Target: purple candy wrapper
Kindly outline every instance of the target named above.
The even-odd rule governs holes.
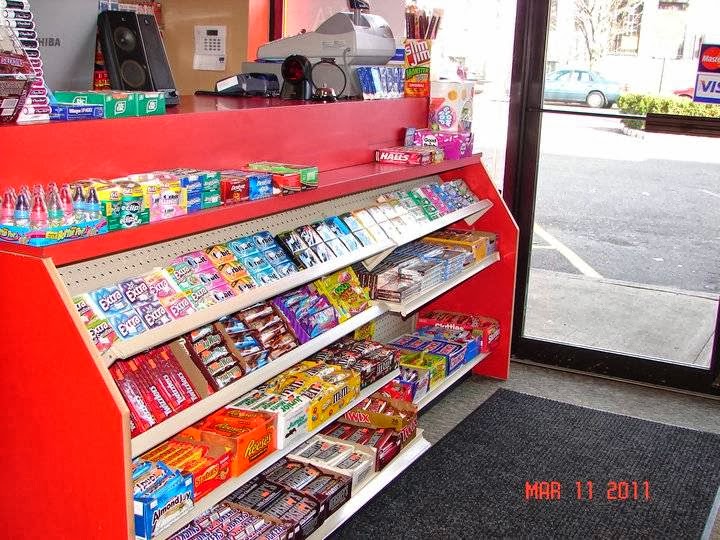
[[[135,309],[142,319],[148,329],[152,329],[173,321],[167,310],[157,301],[152,302],[135,306]]]
[[[153,294],[148,285],[142,278],[133,278],[119,283],[118,286],[126,298],[132,305],[143,304],[157,300],[156,296]]]

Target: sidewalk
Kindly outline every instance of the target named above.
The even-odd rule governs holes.
[[[663,288],[538,269],[531,269],[524,332],[526,336],[640,356],[703,367],[709,367],[718,303],[717,298],[707,294]]]

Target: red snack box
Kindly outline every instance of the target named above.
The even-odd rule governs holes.
[[[420,328],[428,326],[438,326],[450,328],[457,328],[470,331],[475,335],[482,335],[481,352],[488,352],[495,344],[500,334],[500,329],[499,322],[495,319],[489,317],[478,315],[473,315],[439,310],[435,310],[419,314],[416,327]]]
[[[430,147],[405,147],[400,146],[378,149],[375,152],[375,161],[385,163],[416,166],[429,164],[433,162],[435,153],[434,149]]]
[[[220,183],[221,199],[224,204],[233,204],[248,201],[249,199],[249,191],[247,178],[240,176],[223,176]]]
[[[126,402],[130,411],[132,419],[134,423],[134,429],[130,434],[134,436],[145,431],[151,427],[157,424],[157,420],[150,409],[147,405],[134,377],[121,368],[122,362],[117,362],[110,368],[110,372]]]

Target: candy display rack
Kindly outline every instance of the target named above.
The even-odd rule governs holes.
[[[221,208],[130,229],[47,247],[0,245],[0,277],[5,285],[0,294],[0,319],[3,323],[4,393],[1,401],[10,425],[5,440],[7,472],[19,479],[2,499],[12,537],[36,538],[44,536],[117,539],[132,537],[132,493],[129,470],[132,457],[157,444],[369,320],[375,319],[380,333],[413,326],[412,312],[423,305],[491,316],[501,323],[501,335],[494,350],[471,368],[476,374],[503,379],[508,375],[518,229],[476,156],[416,168],[372,163],[373,148],[400,144],[403,127],[425,125],[428,100],[417,99],[301,105],[258,99],[188,98],[177,112],[160,117],[8,127],[0,130],[0,140],[21,150],[0,160],[0,188],[52,181],[59,183],[91,177],[111,178],[131,173],[177,167],[236,168],[249,161],[268,160],[317,164],[321,170],[317,190]],[[398,306],[380,303],[135,438],[130,437],[128,410],[106,367],[113,361],[172,338],[261,298],[267,298],[347,265],[351,260],[342,260],[277,286],[257,289],[259,296],[235,297],[236,304],[198,311],[197,317],[137,341],[126,341],[109,356],[99,355],[72,306],[71,296],[141,274],[181,254],[264,229],[276,233],[325,217],[372,204],[378,195],[391,189],[410,189],[439,178],[445,181],[461,177],[482,200],[477,206],[433,224],[417,237],[452,223],[458,227],[497,232],[498,255],[477,263],[460,276]],[[379,255],[395,246],[379,244],[366,252],[353,254],[352,260]],[[218,499],[220,492],[208,495],[208,501]],[[42,513],[33,507],[43,503]],[[236,488],[242,480],[231,479]]]

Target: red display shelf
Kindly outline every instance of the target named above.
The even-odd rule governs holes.
[[[43,248],[0,246],[0,281],[7,284],[0,292],[0,320],[4,321],[4,340],[0,341],[0,357],[12,360],[4,363],[5,391],[0,394],[0,406],[8,419],[3,465],[10,478],[21,480],[0,495],[9,538],[69,537],[120,540],[133,537],[133,507],[130,465],[132,457],[129,410],[74,308],[68,284],[56,267],[78,262],[78,274],[96,272],[94,258],[128,250],[369,190],[438,173],[444,179],[463,178],[477,195],[493,204],[480,220],[460,226],[497,232],[500,260],[435,299],[423,309],[449,309],[495,317],[502,327],[499,341],[492,353],[472,370],[476,374],[503,379],[508,375],[518,229],[477,156],[420,168],[371,163],[375,147],[400,144],[405,127],[426,125],[428,100],[410,99],[299,105],[279,101],[185,98],[180,108],[164,116],[0,128],[0,145],[7,150],[0,161],[0,188],[51,181],[61,182],[91,177],[112,178],[130,173],[185,166],[214,169],[233,168],[255,159],[316,164],[320,170],[320,188],[294,195],[217,209],[84,240]],[[54,502],[40,512],[36,508],[45,501]]]
[[[370,162],[376,147],[400,144],[406,127],[427,125],[428,98],[340,102],[329,104],[299,102],[276,99],[182,96],[180,105],[168,114],[159,116],[7,126],[0,128],[0,147],[12,156],[0,160],[0,188],[25,184],[74,181],[90,177],[110,179],[131,174],[178,167],[222,169],[236,168],[250,161],[268,160],[317,165],[322,171]]]
[[[253,202],[224,206],[134,228],[45,247],[37,247],[21,245],[0,245],[3,250],[42,258],[51,257],[56,267],[132,249],[197,233],[232,224],[278,213],[357,192],[381,187],[423,176],[438,174],[480,162],[480,154],[467,158],[419,167],[374,163],[369,163],[321,172],[320,185],[317,189],[289,196],[275,197]]]

